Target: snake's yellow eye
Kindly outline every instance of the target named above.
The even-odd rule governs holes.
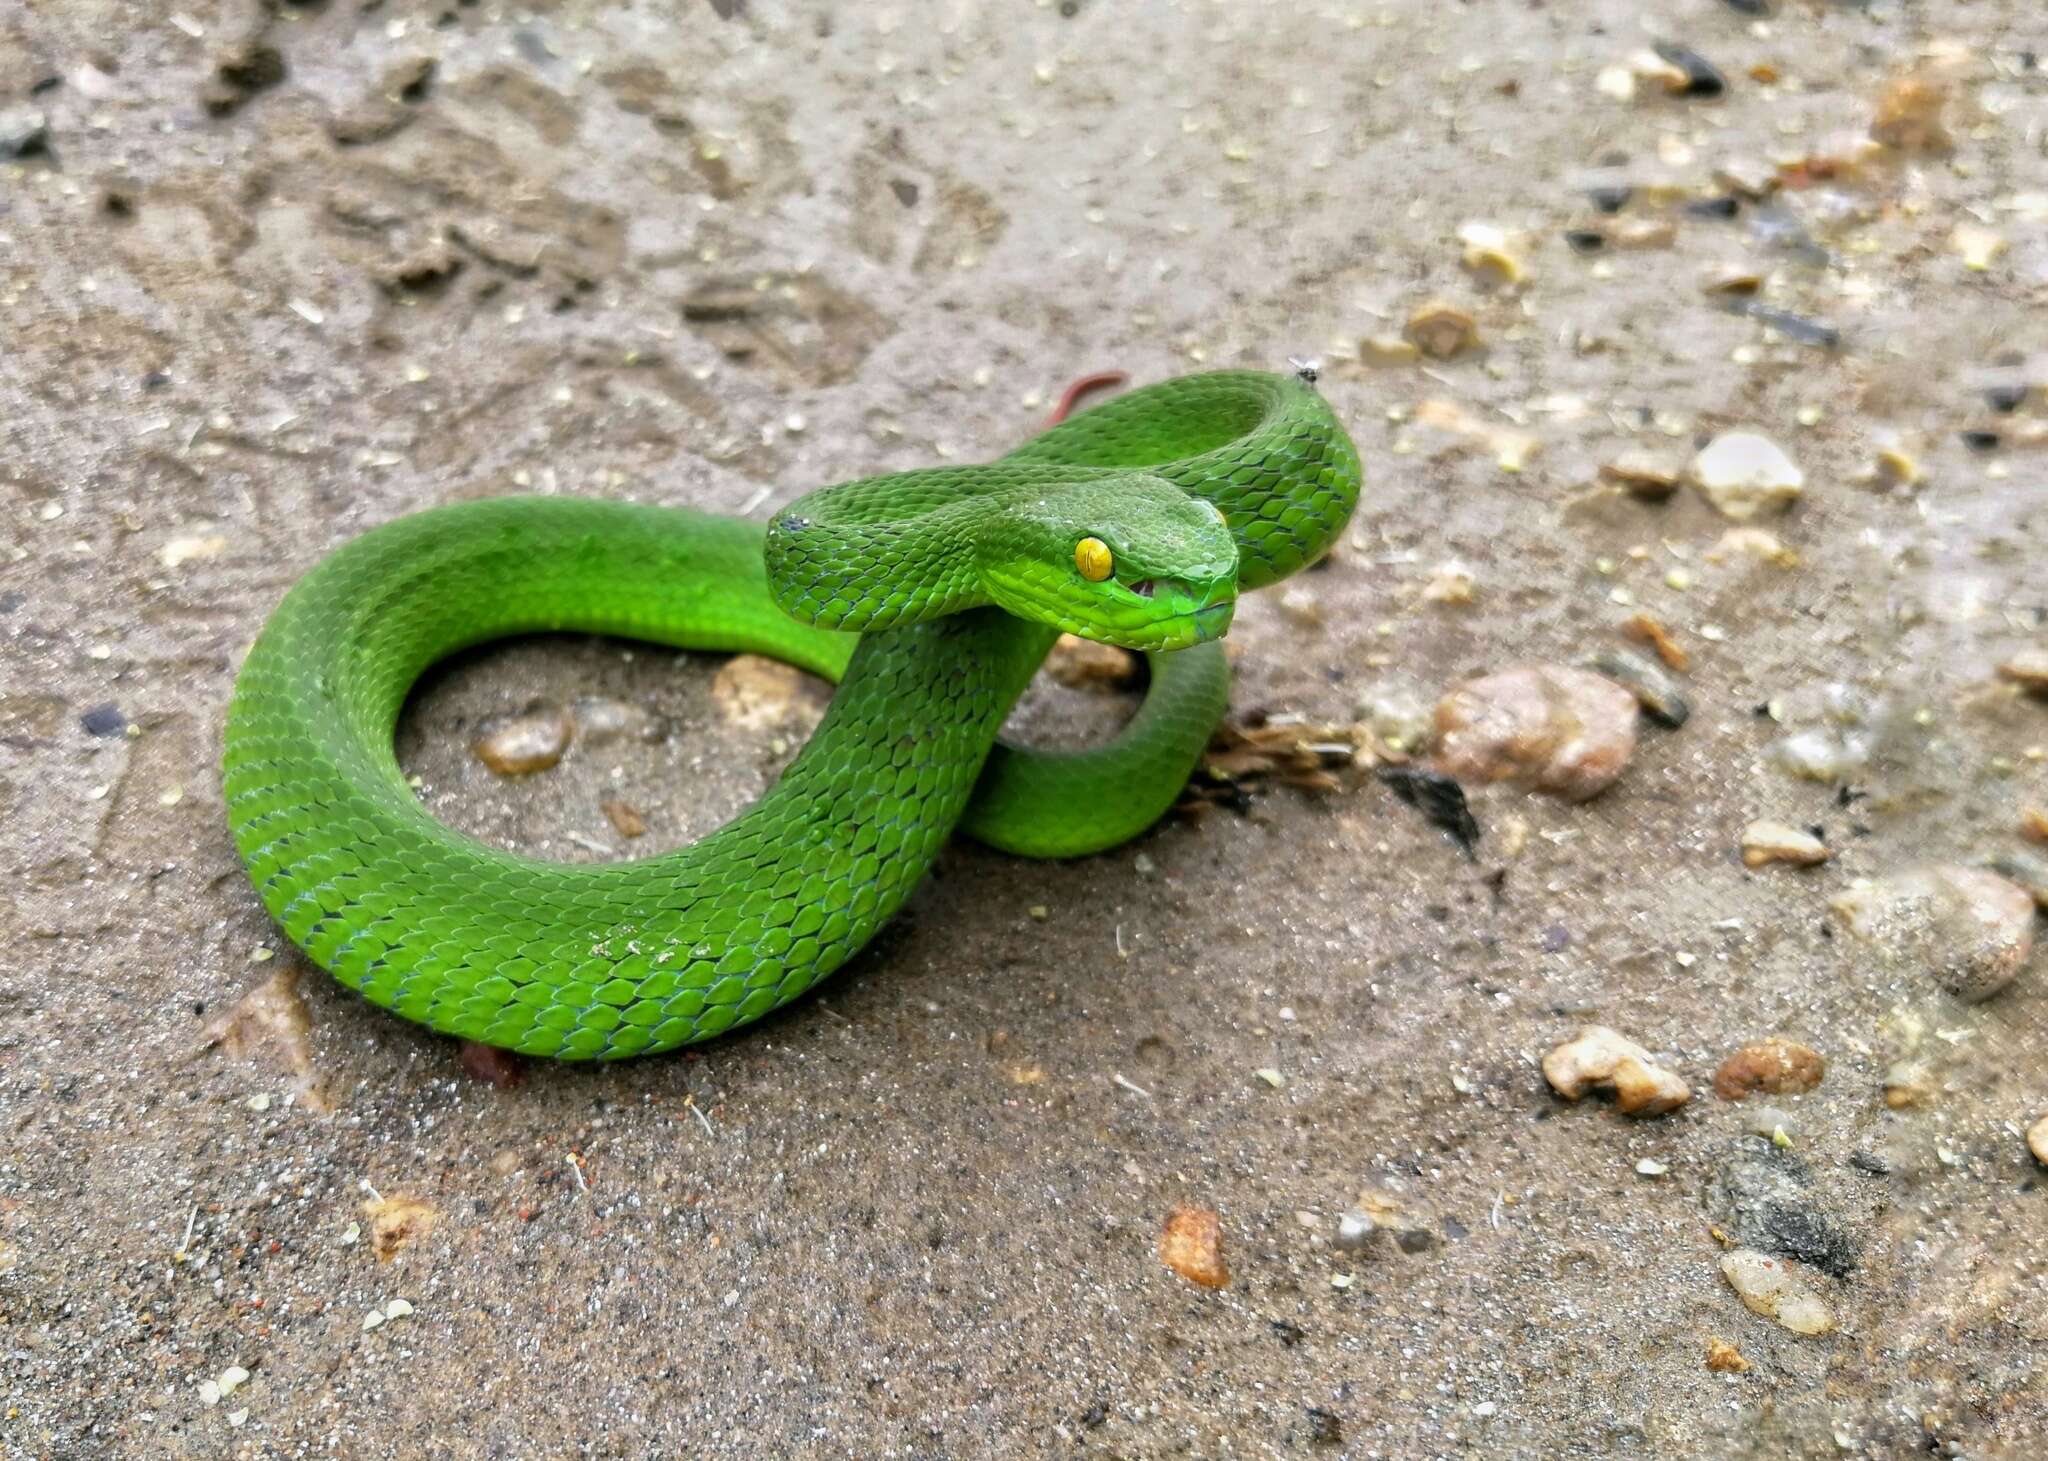
[[[1081,540],[1076,546],[1074,556],[1076,567],[1083,578],[1091,582],[1101,582],[1109,577],[1113,569],[1113,555],[1108,546],[1098,538],[1088,537]]]

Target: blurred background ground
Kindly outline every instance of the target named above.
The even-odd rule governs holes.
[[[2021,1133],[2048,1110],[2042,955],[1992,1000],[1966,1006],[1837,925],[1827,905],[1857,878],[2014,851],[2023,809],[2048,804],[2048,710],[1995,671],[2043,640],[2048,238],[2048,20],[2022,0],[1303,4],[243,3],[76,3],[0,6],[0,1386],[0,1451],[11,1456],[1852,1456],[2036,1454],[2048,1429],[2048,1197]],[[238,868],[215,768],[235,664],[284,588],[336,543],[418,506],[526,489],[766,513],[823,481],[1006,449],[1079,372],[1284,366],[1311,355],[1368,464],[1368,495],[1332,564],[1240,609],[1234,712],[1392,735],[1464,675],[1618,648],[1646,613],[1690,652],[1688,725],[1644,732],[1617,785],[1583,805],[1475,787],[1475,859],[1355,767],[1328,793],[1279,785],[1081,865],[1028,865],[960,844],[886,936],[814,998],[703,1051],[605,1068],[536,1068],[510,1090],[465,1075],[451,1046],[295,969]],[[802,737],[802,707],[736,716],[710,658],[564,639],[474,655],[422,691],[400,745],[436,812],[497,843],[571,860],[623,854],[622,802],[662,847],[700,835],[759,794]],[[1653,1120],[1554,1097],[1536,1062],[1589,1021],[1620,1029],[1693,1085],[1689,1104]],[[1699,491],[1639,496],[1726,430],[1764,435],[1803,469],[1804,496],[1742,539]],[[1809,1338],[1745,1309],[1717,1268],[1762,1185],[1837,1329]],[[480,720],[594,696],[625,707],[629,734],[579,737],[556,770],[503,781],[469,752]],[[1826,1059],[1819,1087],[1758,1107],[1708,1088],[1726,1056],[1776,1034]],[[1160,1229],[1179,1205],[1217,1213],[1229,1284],[1202,1290],[1160,1263]],[[1042,740],[1114,723],[1117,696],[1048,686],[1021,719]],[[1825,833],[1825,865],[1744,867],[1738,841],[1757,817]],[[1795,777],[1770,748],[1809,732],[1829,781]],[[254,990],[271,1035],[208,1045]],[[1634,451],[1651,481],[1601,477]]]

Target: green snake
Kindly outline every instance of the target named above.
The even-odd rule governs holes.
[[[547,497],[499,498],[431,509],[384,524],[335,550],[286,593],[238,675],[224,742],[225,795],[235,843],[267,910],[304,954],[375,1003],[446,1034],[537,1056],[600,1060],[671,1048],[732,1030],[796,998],[859,950],[915,889],[953,829],[1030,857],[1081,857],[1133,837],[1171,806],[1227,704],[1228,671],[1219,648],[1239,591],[1265,586],[1321,557],[1349,519],[1360,488],[1356,450],[1308,378],[1222,371],[1171,380],[1125,394],[1043,432],[998,461],[866,477],[810,493],[763,524],[683,510]],[[394,729],[410,689],[429,665],[461,648],[509,635],[563,630],[605,633],[688,648],[770,654],[839,682],[825,719],[774,788],[734,821],[692,846],[633,862],[567,866],[494,850],[448,828],[426,812],[395,758]],[[1061,630],[1152,653],[1153,680],[1137,716],[1104,747],[1060,755],[999,745],[1000,726]]]

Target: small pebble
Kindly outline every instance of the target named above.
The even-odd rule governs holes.
[[[1377,1228],[1373,1218],[1368,1214],[1352,1208],[1340,1216],[1334,1246],[1342,1251],[1358,1251],[1364,1248]]]
[[[575,737],[584,744],[594,746],[628,738],[650,744],[659,743],[669,730],[664,719],[643,706],[626,701],[607,697],[585,696],[574,701],[570,708]]]
[[[1574,1039],[1552,1049],[1542,1060],[1543,1074],[1561,1097],[1575,1102],[1597,1087],[1614,1090],[1616,1108],[1625,1114],[1648,1117],[1662,1115],[1688,1102],[1691,1092],[1682,1078],[1658,1065],[1646,1049],[1605,1026],[1585,1026]]]
[[[1389,334],[1376,334],[1362,339],[1359,346],[1359,358],[1365,364],[1377,367],[1389,367],[1413,364],[1422,354],[1416,343],[1400,336]]]
[[[1113,689],[1134,689],[1143,679],[1143,661],[1131,651],[1069,634],[1062,634],[1053,646],[1044,663],[1045,672],[1058,683],[1076,689],[1108,688]]]
[[[1635,694],[1601,675],[1558,664],[1518,665],[1453,687],[1437,704],[1438,770],[1462,782],[1511,781],[1576,802],[1600,793],[1620,775],[1634,749],[1638,714]]]
[[[557,706],[535,706],[521,715],[489,721],[472,745],[475,753],[491,771],[501,775],[531,774],[557,765],[571,740],[572,722],[568,713]]]
[[[46,114],[34,108],[18,106],[0,109],[0,159],[13,159],[43,155],[48,151],[49,128]]]
[[[1755,869],[1776,863],[1784,863],[1801,867],[1817,866],[1829,860],[1830,852],[1821,839],[1808,832],[1777,821],[1760,820],[1749,823],[1741,839],[1742,859],[1746,866]]]
[[[1804,474],[1779,447],[1764,436],[1746,432],[1729,432],[1717,437],[1695,457],[1691,465],[1691,478],[1710,504],[1724,516],[1737,521],[1746,521],[1767,509],[1783,510],[1803,493]]]
[[[1580,660],[1581,665],[1627,688],[1635,697],[1642,710],[1654,721],[1670,729],[1681,728],[1691,716],[1691,706],[1670,675],[1641,656],[1620,649],[1605,649]]]
[[[1763,276],[1751,266],[1718,266],[1702,277],[1701,286],[1703,292],[1713,295],[1746,297],[1755,295],[1762,288]]]
[[[1675,491],[1681,479],[1681,467],[1660,454],[1631,449],[1600,468],[1601,478],[1622,486],[1634,496],[1645,501],[1661,501],[1669,498]]]
[[[788,722],[816,721],[823,713],[826,686],[792,666],[763,656],[741,653],[728,662],[713,676],[712,697],[727,721],[740,729],[767,730]]]
[[[1436,300],[1425,303],[1411,314],[1404,329],[1405,338],[1431,359],[1446,360],[1478,346],[1479,338],[1476,322],[1469,313],[1445,301]]]
[[[630,839],[646,835],[647,823],[643,815],[629,803],[615,799],[607,799],[600,804],[600,809],[617,832],[622,836]]]
[[[1811,1337],[1824,1334],[1836,1327],[1832,1314],[1818,1294],[1795,1272],[1789,1261],[1748,1249],[1738,1249],[1723,1256],[1719,1266],[1724,1277],[1750,1311],[1772,1319],[1791,1332]]]
[[[1462,225],[1457,234],[1463,247],[1462,262],[1467,269],[1510,286],[1524,282],[1527,267],[1512,246],[1508,232],[1494,224],[1475,222]]]
[[[1659,73],[1659,77],[1673,94],[1691,98],[1713,98],[1721,96],[1726,90],[1725,80],[1715,67],[1697,52],[1676,43],[1658,42],[1653,47],[1656,56],[1679,74],[1675,85],[1668,71]]]
[[[1160,1240],[1159,1251],[1164,1264],[1194,1284],[1209,1288],[1222,1288],[1229,1283],[1229,1272],[1221,1251],[1220,1216],[1212,1210],[1182,1206],[1174,1209],[1166,1221]]]
[[[1735,1345],[1718,1338],[1712,1338],[1709,1342],[1705,1364],[1708,1370],[1715,1373],[1745,1373],[1751,1368],[1750,1364]]]
[[[1277,606],[1281,614],[1296,624],[1305,627],[1316,627],[1324,621],[1324,615],[1320,602],[1312,590],[1301,587],[1290,587],[1282,592],[1277,599]]]
[[[100,738],[108,738],[123,735],[128,728],[129,721],[112,701],[89,708],[80,717],[81,726],[90,735]]]
[[[177,568],[190,561],[213,559],[219,555],[228,547],[228,538],[219,534],[192,534],[170,538],[158,551],[159,561],[167,568]]]
[[[2048,648],[2029,648],[2018,652],[1998,667],[1998,672],[2001,677],[2018,685],[2027,693],[2048,696]]]
[[[1831,784],[1849,781],[1866,766],[1870,752],[1870,738],[1864,733],[1814,729],[1796,733],[1773,743],[1765,753],[1767,760],[1798,778]]]
[[[1476,579],[1472,567],[1460,561],[1450,560],[1436,566],[1421,593],[1421,598],[1426,602],[1462,605],[1473,602],[1476,592]]]
[[[1814,1089],[1822,1080],[1825,1068],[1822,1056],[1805,1044],[1773,1037],[1744,1046],[1726,1059],[1716,1071],[1713,1082],[1716,1095],[1724,1100],[1740,1100],[1759,1092],[1775,1095],[1802,1093]]]
[[[2035,901],[2026,889],[1988,870],[1954,865],[1926,865],[1857,884],[1830,905],[1854,933],[1883,949],[1897,966],[1927,974],[1957,998],[1974,1003],[1990,998],[2009,984],[2026,962],[2032,946]]]
[[[2027,1130],[2026,1139],[2029,1150],[2036,1161],[2048,1167],[2048,1116],[2044,1116],[2034,1122]]]
[[[1717,565],[1739,557],[1753,558],[1783,568],[1795,568],[1801,563],[1798,554],[1786,546],[1776,534],[1757,528],[1734,528],[1726,531],[1705,554],[1706,561]]]

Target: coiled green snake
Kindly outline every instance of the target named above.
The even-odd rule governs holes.
[[[292,588],[266,624],[239,673],[224,739],[225,798],[235,842],[267,910],[308,957],[376,1003],[446,1034],[539,1056],[611,1059],[702,1040],[761,1017],[835,971],[899,909],[956,826],[997,847],[1032,856],[1079,857],[1135,836],[1171,805],[1226,705],[1228,672],[1218,646],[1237,597],[1317,560],[1345,525],[1360,489],[1355,448],[1308,380],[1247,371],[1175,379],[1126,394],[1044,432],[997,462],[867,477],[811,493],[762,525],[689,511],[547,497],[504,498],[423,510],[339,547]],[[466,646],[513,634],[565,630],[607,633],[689,648],[770,654],[840,682],[824,721],[770,793],[700,843],[646,860],[596,865],[553,864],[489,848],[446,827],[423,809],[394,756],[394,728],[411,686],[432,663]],[[1001,725],[1060,630],[1152,653],[1153,679],[1141,711],[1107,746],[1063,755],[998,746]]]

